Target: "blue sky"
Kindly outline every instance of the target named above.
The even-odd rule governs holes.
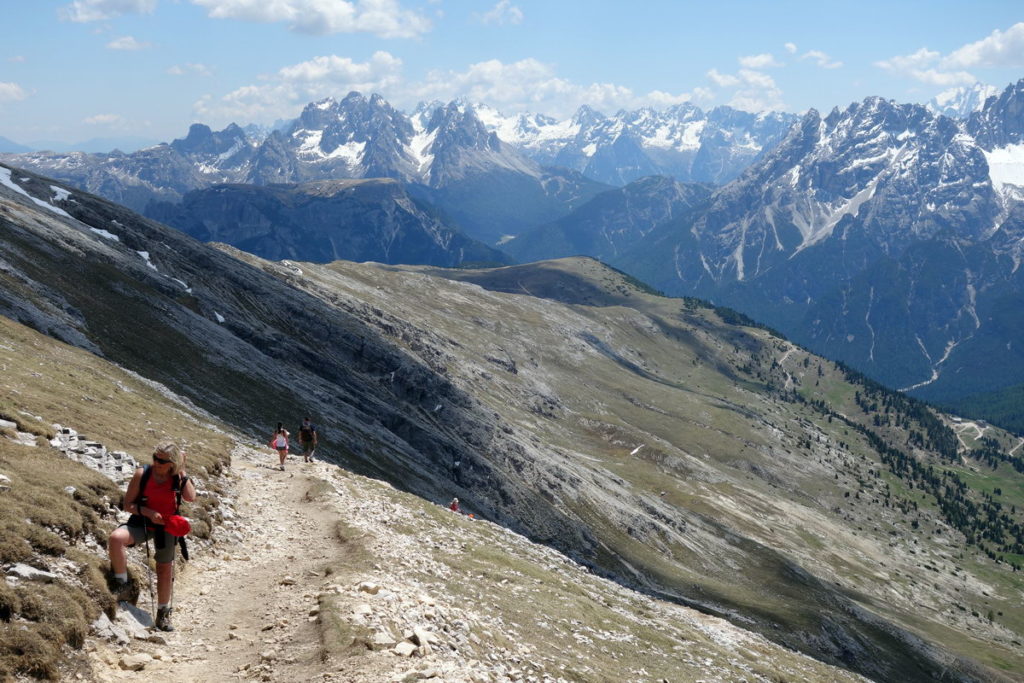
[[[134,135],[163,141],[182,136],[196,120],[219,129],[229,123],[264,123],[295,116],[307,102],[356,90],[380,93],[399,109],[411,110],[419,101],[460,97],[484,102],[506,112],[531,111],[566,117],[585,102],[606,113],[642,106],[662,108],[687,100],[706,108],[725,103],[744,109],[827,110],[872,95],[921,103],[950,88],[980,82],[1002,87],[1024,76],[1024,6],[1017,0],[956,2],[900,0],[827,1],[649,0],[582,2],[574,0],[89,0],[0,0],[4,27],[0,50],[0,135],[20,142]]]

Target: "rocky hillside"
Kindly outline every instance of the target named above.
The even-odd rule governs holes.
[[[466,263],[506,263],[511,260],[505,254],[467,237],[442,218],[432,207],[412,198],[397,181],[384,179],[365,180],[316,181],[299,185],[220,185],[186,194],[181,203],[159,203],[148,206],[147,215],[203,241],[223,242],[268,259],[288,258],[320,262],[339,260],[425,264],[454,267]]]
[[[1,318],[6,381],[0,391],[0,512],[0,550],[4,576],[0,584],[0,677],[108,682],[145,678],[215,682],[236,678],[278,681],[313,680],[375,683],[406,680],[511,681],[531,676],[550,681],[684,679],[854,681],[860,677],[792,652],[718,618],[641,594],[599,577],[550,548],[536,544],[484,519],[463,515],[323,461],[304,466],[291,460],[285,473],[267,466],[276,457],[174,394],[89,353],[62,344]],[[166,434],[186,442],[199,499],[184,510],[193,520],[190,563],[178,563],[174,599],[175,633],[153,633],[143,551],[130,552],[130,573],[141,586],[136,606],[114,604],[104,582],[103,542],[122,515],[113,509],[134,462]],[[49,423],[58,417],[82,431]]]
[[[324,457],[359,474],[371,474],[427,501],[443,504],[456,495],[477,516],[522,534],[626,588],[710,614],[824,662],[879,680],[929,680],[941,674],[961,680],[997,680],[1020,671],[1022,523],[1019,441],[997,430],[952,420],[803,350],[728,310],[652,295],[623,275],[587,259],[477,271],[372,265],[269,262],[226,247],[219,251],[124,209],[17,169],[0,192],[4,263],[1,313],[168,387],[236,430],[260,438],[275,421],[311,412],[325,428]]]

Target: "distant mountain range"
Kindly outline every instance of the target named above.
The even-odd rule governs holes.
[[[559,217],[611,185],[622,185],[647,175],[664,174],[685,181],[726,182],[780,141],[796,117],[788,114],[751,114],[720,106],[706,114],[690,104],[659,112],[647,109],[607,117],[585,106],[571,120],[560,122],[541,115],[505,117],[491,108],[459,102],[426,104],[407,117],[377,95],[350,94],[340,101],[328,99],[308,104],[296,120],[278,123],[272,131],[231,125],[219,132],[195,123],[186,137],[128,154],[114,153],[98,154],[36,152],[5,156],[7,162],[61,179],[143,212],[151,201],[179,202],[186,193],[219,183],[272,184],[344,178],[389,177],[408,184],[412,193],[438,207],[472,237],[492,244]]]
[[[56,140],[34,140],[27,143],[21,144],[0,136],[0,153],[25,153],[35,151],[49,151],[63,153],[71,152],[104,153],[116,150],[129,153],[160,143],[156,139],[133,136],[107,137],[98,137],[75,143]]]
[[[1024,82],[1011,86],[961,122],[923,107],[870,98],[824,116],[810,110],[780,144],[736,180],[708,194],[707,199],[638,234],[626,250],[611,250],[605,237],[627,224],[617,211],[595,211],[596,199],[536,235],[585,233],[592,240],[573,243],[585,253],[599,256],[667,293],[703,296],[744,312],[779,329],[812,348],[852,364],[885,383],[936,400],[948,401],[1024,382],[1024,347],[1017,341],[1024,332],[1024,281],[1020,267],[1024,244]],[[641,215],[665,204],[662,187],[654,183],[645,194],[638,186],[629,193],[630,215]],[[518,253],[541,256],[525,244]]]
[[[32,148],[15,142],[5,137],[0,136],[0,153],[23,153],[32,151]]]
[[[748,166],[781,140],[798,117],[792,114],[774,112],[750,113],[722,106],[706,112],[688,102],[660,112],[649,108],[623,112],[607,117],[587,106],[581,107],[570,120],[560,121],[545,116],[524,114],[507,118],[491,108],[476,106],[476,113],[489,129],[527,155],[543,164],[572,168],[595,180],[620,186],[645,176],[666,175],[683,182],[706,182],[721,184],[734,179]]]

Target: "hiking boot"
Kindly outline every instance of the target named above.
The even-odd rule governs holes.
[[[115,578],[112,583],[111,590],[116,600],[119,601],[132,602],[135,597],[134,588],[130,580],[123,580]]]
[[[161,631],[169,632],[174,630],[170,617],[171,617],[172,607],[159,607],[155,623],[155,628]]]

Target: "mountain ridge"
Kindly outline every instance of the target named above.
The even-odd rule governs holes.
[[[153,203],[146,209],[149,216],[204,241],[227,243],[265,258],[279,260],[284,258],[321,262],[340,259],[389,263],[420,263],[454,267],[467,263],[507,263],[509,259],[505,254],[467,237],[447,222],[431,207],[411,197],[397,181],[390,179],[313,180],[297,185],[274,184],[262,185],[223,184],[185,194],[181,203]]]

